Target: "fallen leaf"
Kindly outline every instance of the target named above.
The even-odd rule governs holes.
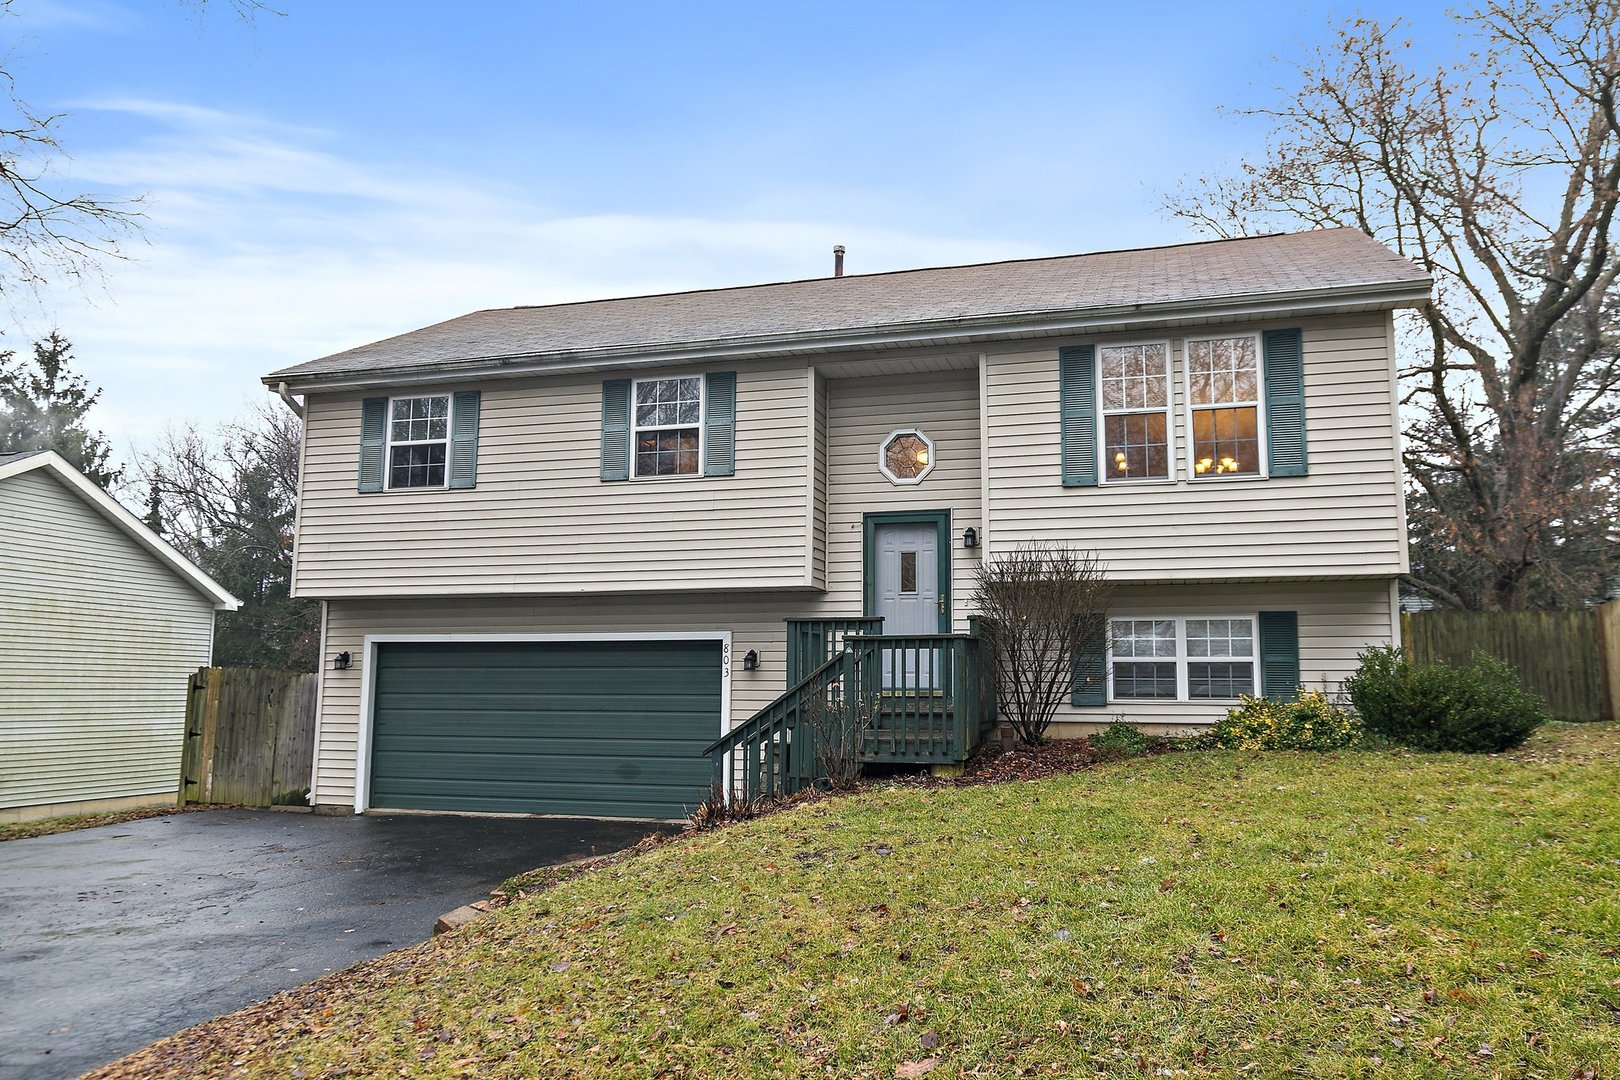
[[[896,1066],[895,1075],[898,1080],[912,1080],[932,1072],[939,1064],[939,1058],[931,1056],[920,1060],[900,1063]]]
[[[919,1039],[922,1050],[933,1050],[938,1046],[939,1037],[936,1031],[927,1031]]]

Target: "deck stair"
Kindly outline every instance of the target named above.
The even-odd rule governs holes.
[[[861,763],[961,764],[978,744],[994,719],[993,697],[983,661],[984,644],[977,634],[885,635],[880,618],[838,620],[788,620],[789,686],[783,694],[705,750],[715,764],[715,782],[731,799],[781,798],[826,779],[825,759],[817,744],[849,746]]]

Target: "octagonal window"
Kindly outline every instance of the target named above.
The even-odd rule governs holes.
[[[891,483],[898,485],[914,485],[920,483],[934,467],[934,447],[932,442],[922,431],[915,429],[901,429],[890,434],[879,449],[878,462],[880,470]]]

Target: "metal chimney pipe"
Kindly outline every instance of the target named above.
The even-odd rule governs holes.
[[[834,259],[834,277],[842,277],[844,274],[844,267],[845,247],[842,245],[835,245],[833,249]]]

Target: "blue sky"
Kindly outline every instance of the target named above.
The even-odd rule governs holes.
[[[54,325],[75,341],[81,369],[106,390],[97,418],[124,455],[171,424],[231,419],[262,394],[255,379],[270,370],[482,307],[825,275],[833,243],[847,244],[851,272],[1178,242],[1196,236],[1158,211],[1162,193],[1184,177],[1226,168],[1260,146],[1264,127],[1218,108],[1268,102],[1288,72],[1275,58],[1296,58],[1350,13],[1415,18],[1417,34],[1444,32],[1439,7],[1397,3],[1065,4],[376,3],[287,0],[246,26],[219,0],[200,12],[170,0],[17,0],[1,27],[21,95],[38,109],[65,112],[63,182],[146,199],[144,237],[91,288],[57,289],[8,313],[3,340],[15,349]]]

